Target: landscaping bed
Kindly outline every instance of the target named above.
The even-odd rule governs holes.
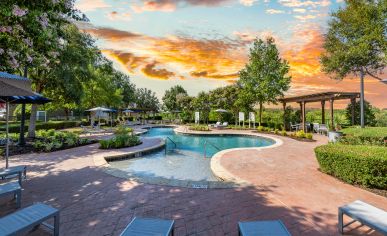
[[[189,130],[196,131],[211,131],[210,127],[209,127],[205,125],[196,125],[192,126],[189,126]]]
[[[375,188],[383,190],[387,190],[387,147],[379,146],[351,145],[337,144],[330,144],[321,146],[315,148],[316,156],[320,166],[321,171],[336,177],[350,184],[359,185],[369,188]]]
[[[270,128],[260,126],[255,130],[252,132],[259,133],[269,134],[287,137],[294,139],[298,141],[309,142],[315,142],[315,140],[313,138],[313,134],[311,133],[306,133],[303,131],[298,131],[294,133],[288,133],[284,130],[281,131],[277,129],[274,129],[274,130]]]
[[[133,134],[133,129],[125,127],[126,126],[120,126],[116,129],[115,133],[115,137],[105,140],[101,140],[99,141],[100,145],[100,149],[116,149],[130,147],[140,145],[142,142],[139,137]]]

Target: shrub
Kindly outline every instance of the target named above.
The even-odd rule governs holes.
[[[264,131],[265,127],[261,126],[258,126],[257,129],[257,131],[261,132]]]
[[[287,130],[282,130],[281,133],[282,136],[287,136],[288,135],[286,131]]]
[[[340,143],[344,144],[355,145],[374,145],[387,146],[387,127],[368,127],[363,129],[354,127],[350,128],[348,128],[341,130],[345,135],[345,136],[340,139]]]
[[[275,134],[279,134],[279,130],[277,129],[275,129],[274,132]]]
[[[313,134],[311,133],[306,133],[305,137],[308,139],[312,140],[313,138]]]
[[[51,121],[47,122],[40,122],[36,123],[36,130],[43,130],[56,129],[54,130],[63,129],[77,127],[81,125],[81,122],[79,121]],[[16,133],[20,131],[20,125],[21,124],[17,123],[9,126],[9,132],[14,133]],[[4,125],[0,127],[0,131],[5,131],[5,127]],[[28,130],[28,124],[25,125],[25,130]]]
[[[131,134],[133,131],[133,129],[125,126],[118,126],[114,133],[117,135],[122,135]]]
[[[191,126],[190,125],[189,130],[198,131],[210,131],[210,128],[208,126],[202,125],[193,125],[195,126]]]
[[[295,135],[298,139],[299,138],[306,138],[306,135],[304,131],[302,130],[298,131],[295,133]]]
[[[41,130],[37,131],[37,140],[33,143],[34,148],[38,151],[50,152],[55,150],[59,150],[63,148],[69,148],[90,143],[92,142],[88,139],[84,139],[80,138],[77,134],[71,132],[57,131],[53,130],[55,129],[51,129],[49,130]]]
[[[348,183],[362,185],[368,187],[373,187],[383,189],[387,189],[387,147],[356,145],[329,144],[315,148],[315,153],[321,169],[321,171],[334,176]]]
[[[141,142],[138,136],[126,134],[120,134],[122,135],[117,135],[117,136],[107,140],[101,140],[99,141],[100,145],[100,149],[116,149],[120,148],[129,147],[135,146],[141,144]]]

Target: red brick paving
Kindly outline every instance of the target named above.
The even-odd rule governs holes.
[[[24,184],[22,205],[27,206],[37,201],[49,204],[61,210],[61,235],[119,235],[134,216],[158,217],[176,220],[176,235],[237,235],[237,221],[282,219],[293,235],[336,235],[337,206],[358,198],[362,199],[386,209],[386,199],[342,183],[317,171],[317,165],[312,150],[318,143],[302,143],[286,139],[284,145],[278,148],[283,151],[271,149],[260,152],[246,151],[245,155],[227,154],[222,164],[231,171],[256,184],[256,186],[227,189],[193,189],[143,184],[114,177],[106,174],[93,164],[93,155],[102,152],[97,149],[97,144],[46,154],[34,154],[12,157],[11,165],[25,164],[29,166],[28,179]],[[2,216],[14,211],[14,204],[7,199],[0,198],[0,215]],[[32,235],[49,235],[45,230],[39,229]]]

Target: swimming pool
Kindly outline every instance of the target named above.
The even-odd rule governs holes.
[[[137,158],[120,161],[109,162],[111,167],[118,169],[138,178],[144,182],[148,182],[155,183],[155,179],[164,184],[173,183],[173,185],[191,187],[195,185],[206,186],[211,182],[219,182],[220,180],[212,173],[210,165],[211,157],[216,153],[222,150],[233,148],[250,147],[260,147],[272,145],[276,141],[266,138],[253,136],[235,135],[187,135],[175,133],[173,128],[151,128],[142,138],[161,138],[166,140],[166,150],[162,150]]]

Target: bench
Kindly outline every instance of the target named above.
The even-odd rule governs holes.
[[[59,236],[59,210],[47,205],[42,203],[38,203],[20,210],[19,210],[0,219],[0,235],[18,235],[23,232],[27,232],[37,227],[41,224],[53,230],[55,236]],[[45,223],[46,220],[53,217],[54,217],[54,226]]]
[[[239,222],[238,225],[238,231],[240,236],[289,236],[291,235],[288,231],[286,227],[284,225],[281,220],[274,220],[272,221],[259,221],[243,222]]]
[[[9,179],[13,178],[18,177],[19,185],[22,186],[22,181],[23,177],[25,179],[27,178],[26,174],[27,170],[27,166],[23,165],[19,166],[16,166],[7,168],[0,171],[0,178],[3,179]]]
[[[125,229],[121,234],[120,236],[167,236],[174,235],[174,221],[172,220],[167,220],[151,218],[139,218],[135,217]]]
[[[17,208],[20,208],[21,204],[21,187],[18,182],[7,182],[9,183],[0,184],[0,196],[6,195],[13,194],[16,201]]]
[[[387,235],[387,212],[383,210],[361,201],[358,200],[338,208],[338,229],[340,233],[343,233],[345,227],[346,227],[357,221],[364,225],[365,225],[375,230],[380,232],[384,235]],[[347,224],[343,225],[343,216],[344,214],[352,218],[353,220]]]

